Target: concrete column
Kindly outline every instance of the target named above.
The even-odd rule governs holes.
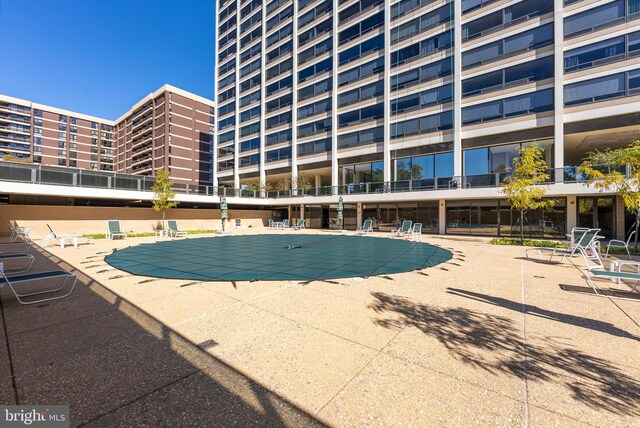
[[[391,7],[387,6],[385,9],[385,15],[384,19],[385,25],[385,36],[384,43],[385,49],[384,54],[385,58],[384,77],[384,125],[383,158],[384,164],[383,175],[385,183],[391,181],[391,161],[390,150],[391,130],[390,119],[391,115],[390,108],[390,100],[391,88],[390,84],[391,74],[391,58],[390,54],[391,50]]]
[[[439,202],[438,209],[439,207],[438,224],[439,229],[438,232],[441,236],[442,235],[446,234],[446,204],[444,199],[440,199]]]
[[[462,37],[461,28],[462,10],[461,1],[454,1],[454,92],[454,127],[453,131],[454,145],[454,176],[463,176],[461,134],[462,124],[461,115],[462,93],[461,78],[462,68],[461,53]]]
[[[297,75],[298,67],[298,2],[293,2],[292,39],[293,46],[292,67],[293,71],[292,82],[292,124],[291,161],[291,184],[292,190],[297,190],[298,165],[297,154],[297,107],[298,97],[297,93],[298,81]],[[267,31],[266,18],[267,12],[265,7],[263,11],[264,20],[263,23],[264,35]],[[267,5],[267,1],[263,1],[263,5]],[[263,47],[266,46],[266,42],[263,42]],[[266,68],[263,62],[263,70]],[[265,48],[262,53],[266,52]],[[263,117],[265,113],[263,109]]]
[[[322,187],[322,183],[321,176],[318,174],[316,174],[315,177],[315,187],[318,188]]]
[[[626,239],[625,216],[626,209],[625,208],[624,203],[621,197],[615,196],[615,226],[616,228],[615,239],[624,240]]]
[[[288,217],[286,217],[290,220],[289,221],[291,227],[292,211],[292,206],[290,205],[288,205]]]
[[[240,122],[239,110],[240,106],[240,79],[236,75],[235,89],[236,93],[235,98],[235,110],[234,114],[236,118],[236,126],[234,126],[234,167],[233,172],[234,186],[235,190],[240,188],[239,169],[239,136],[240,138],[239,131],[240,127],[238,126]],[[240,31],[240,24],[238,21],[235,28],[236,34],[236,50],[237,54],[241,50],[240,41],[241,36]],[[237,2],[237,16],[240,17],[240,10],[241,2]],[[237,55],[235,60],[239,61],[239,57]],[[218,66],[216,57],[216,68]],[[264,87],[264,80],[262,84]],[[238,73],[237,69],[235,72]]]
[[[357,205],[357,226],[359,229],[362,225],[363,221],[363,206],[362,202],[358,202]]]
[[[260,131],[259,136],[260,140],[259,147],[259,154],[260,158],[259,165],[259,185],[261,186],[266,183],[265,157],[266,137],[266,109],[265,105],[266,91],[265,87],[266,77],[266,49],[263,48],[261,54],[261,71],[260,69],[261,78],[260,91],[261,89],[260,104]],[[266,15],[266,3],[263,2],[262,20],[261,25],[263,30],[261,43],[264,48],[266,45],[266,24],[267,20]],[[238,28],[240,25],[240,14],[238,14]],[[238,54],[238,59],[237,68],[240,69],[239,56]],[[238,101],[235,107],[239,110],[240,106]],[[238,118],[236,127],[239,128],[239,120]],[[236,51],[239,55],[240,50]],[[236,80],[240,81],[239,76]],[[295,17],[293,22],[296,22]]]
[[[338,154],[337,145],[338,141],[337,136],[337,114],[338,106],[337,102],[338,72],[338,27],[339,13],[338,15],[339,4],[339,0],[333,0],[333,21],[332,38],[333,58],[332,81],[332,108],[331,112],[332,122],[332,130],[331,137],[332,141],[331,162],[331,187],[333,185],[332,194],[337,194],[337,186],[339,185],[338,166]],[[294,37],[298,37],[294,32]]]
[[[563,31],[563,8],[564,0],[554,0],[554,32],[555,36],[554,53],[554,168],[560,168],[564,166],[564,121],[563,117],[564,103],[564,95],[563,78],[564,74]],[[560,181],[562,177],[562,173],[560,171],[556,173],[555,181]]]
[[[567,199],[566,224],[567,228],[566,233],[570,233],[573,228],[577,226],[577,200],[576,196],[568,196]]]
[[[300,217],[298,218],[303,219],[305,218],[304,209],[305,205],[304,204],[300,204],[300,208],[299,206],[300,212]]]

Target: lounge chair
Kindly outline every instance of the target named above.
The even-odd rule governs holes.
[[[632,259],[630,253],[629,249],[629,245],[632,239],[635,234],[635,230],[632,229],[628,235],[626,241],[619,240],[615,240],[615,239],[609,241],[606,252],[605,257],[608,257],[610,248],[613,247],[620,248],[624,248],[626,251],[630,260]]]
[[[48,223],[45,223],[50,232],[43,240],[43,246],[47,246],[51,241],[58,241],[61,248],[64,248],[65,241],[77,248],[79,239],[86,239],[88,243],[90,238],[76,235],[74,234],[56,234],[52,228]]]
[[[293,226],[292,225],[291,229],[298,230],[305,229],[305,220],[303,219],[299,219],[297,223]]]
[[[124,238],[127,238],[127,234],[123,231],[122,231],[119,220],[108,220],[107,230],[106,237],[108,239],[112,239],[115,237],[120,236]]]
[[[640,293],[638,294],[638,298],[627,298],[603,293],[601,289],[594,283],[593,279],[603,279],[616,280],[618,283],[622,280],[635,281],[635,285],[631,288],[630,293],[633,293],[637,288],[640,283],[640,274],[638,273],[602,270],[594,270],[592,269],[583,271],[583,276],[587,282],[592,288],[597,296],[615,298],[623,300],[640,301]]]
[[[364,234],[369,233],[373,231],[372,227],[374,222],[370,219],[366,219],[363,223],[361,227],[357,229],[357,232]]]
[[[25,305],[38,303],[65,298],[71,294],[77,281],[77,277],[73,274],[66,271],[60,270],[27,274],[7,276],[1,262],[0,264],[0,288],[7,284],[20,303]],[[29,282],[46,281],[47,285],[53,278],[65,278],[59,287],[42,291],[27,293],[18,293],[15,286],[20,283]],[[32,300],[24,300],[22,299],[40,295],[53,293],[63,289],[67,286],[67,282],[71,277],[73,280],[70,290],[64,295],[42,299]]]
[[[178,228],[177,223],[175,220],[168,220],[167,223],[168,231],[167,229],[168,236],[173,237],[181,236],[185,236],[188,234],[184,231],[182,231]]]
[[[19,266],[15,268],[8,268],[7,266],[3,266],[5,271],[11,271],[11,275],[12,274],[20,273],[28,271],[31,267],[34,261],[34,256],[29,254],[17,253],[16,254],[0,255],[0,264],[3,264],[8,261],[18,260],[22,259],[26,259],[27,261],[26,265]]]
[[[392,230],[392,234],[393,233],[397,236],[404,236],[409,233],[410,233],[412,226],[413,223],[412,220],[404,220],[400,229],[394,230]]]
[[[0,254],[4,255],[15,254],[26,254],[31,248],[33,244],[33,241],[29,240],[25,241],[6,242],[0,243]]]
[[[526,257],[530,260],[529,251],[537,251],[540,258],[542,258],[542,252],[549,253],[549,257],[547,262],[551,262],[554,256],[561,256],[561,262],[567,257],[571,257],[579,254],[583,257],[588,269],[603,268],[603,263],[597,250],[594,246],[598,233],[601,229],[589,229],[583,233],[574,245],[568,249],[542,247],[540,248],[528,248],[525,252]],[[592,260],[596,262],[596,266],[590,266],[589,260]],[[592,252],[592,257],[588,256],[588,252]]]
[[[33,228],[29,227],[13,226],[9,223],[7,224],[10,231],[10,242],[14,242],[20,239],[24,241],[32,241],[28,235],[29,231]]]
[[[422,238],[422,223],[415,223],[412,228],[410,232],[407,234],[407,238],[413,238],[415,235],[421,242]]]

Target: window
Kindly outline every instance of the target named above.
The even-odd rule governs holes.
[[[266,108],[268,113],[275,111],[288,106],[292,104],[293,100],[293,94],[289,93],[273,100],[268,101],[266,104]]]
[[[261,94],[260,90],[258,90],[254,92],[244,96],[240,99],[240,106],[243,107],[248,105],[261,99]],[[219,114],[222,115],[222,107],[218,110],[220,110]]]
[[[313,116],[319,114],[329,112],[331,111],[331,99],[326,99],[298,108],[298,119],[302,119]]]
[[[443,24],[452,20],[452,16],[453,12],[451,4],[443,6],[420,17],[414,19],[397,27],[391,29],[391,43],[394,44],[425,31]]]
[[[248,110],[246,110],[240,113],[240,123],[245,122],[254,118],[260,116],[260,106],[256,106]]]
[[[293,26],[291,23],[281,28],[277,31],[269,35],[266,39],[266,46],[270,46],[278,42],[291,34],[292,34]]]
[[[379,103],[374,105],[365,107],[360,109],[341,114],[338,117],[338,123],[340,128],[349,126],[355,123],[360,123],[365,121],[381,119],[384,115],[384,107],[383,103]]]
[[[292,140],[292,132],[291,128],[286,130],[280,131],[276,133],[269,134],[266,136],[266,140],[265,145],[268,146],[289,142]]]
[[[640,86],[640,70],[636,70],[623,73],[621,73],[576,83],[564,86],[564,98],[565,106],[575,105],[596,102],[612,98],[637,94]]]
[[[564,19],[564,37],[568,38],[594,31],[599,28],[614,24],[621,18],[625,16],[625,0],[617,0],[595,8],[568,17]]]
[[[453,111],[449,110],[444,112],[422,117],[394,123],[391,126],[391,138],[403,138],[409,136],[435,132],[451,129],[453,125]]]
[[[400,158],[395,160],[395,164],[396,180],[428,180],[438,178],[453,177],[453,152],[442,153],[406,158]]]
[[[298,65],[300,65],[307,61],[315,58],[332,49],[333,38],[331,37],[305,50],[298,54]]]
[[[513,5],[481,17],[470,22],[462,26],[462,40],[468,40],[480,37],[513,24],[523,22],[536,16],[542,15],[553,11],[553,0],[528,0],[513,4]]]
[[[291,5],[275,15],[267,21],[267,29],[271,29],[274,28],[282,22],[293,15],[293,5]]]
[[[622,36],[589,45],[569,51],[564,53],[564,72],[570,72],[590,68],[625,58],[625,53],[629,51],[626,47],[627,43],[626,39],[628,38],[630,44],[634,38],[640,35],[640,32]]]
[[[381,11],[363,20],[344,30],[339,33],[339,43],[345,43],[362,35],[372,31],[384,25],[384,11]]]
[[[254,87],[260,85],[261,81],[261,75],[257,74],[245,80],[240,83],[241,92],[243,93],[248,91]]]
[[[377,143],[384,141],[384,126],[379,126],[377,127],[340,135],[338,137],[338,149],[339,149]]]
[[[384,33],[383,33],[376,36],[357,45],[347,49],[339,53],[339,64],[344,64],[356,59],[360,58],[362,56],[372,52],[384,49]]]
[[[294,59],[290,58],[277,64],[270,68],[266,72],[266,79],[268,80],[292,69],[293,64],[293,60]]]
[[[346,8],[339,13],[339,23],[352,19],[359,15],[363,12],[384,3],[384,0],[363,0],[356,2],[351,6]]]
[[[250,135],[254,133],[259,133],[260,131],[260,122],[257,122],[252,124],[244,126],[240,128],[240,137],[242,137]]]
[[[266,152],[266,162],[270,162],[288,159],[292,157],[292,149],[293,148],[289,147],[282,148],[273,150]]]
[[[515,35],[462,53],[462,63],[463,69],[467,69],[523,52],[536,49],[553,43],[553,24],[546,24],[546,25],[524,32]]]
[[[332,145],[331,138],[327,138],[307,143],[297,144],[298,156],[304,156],[319,153],[330,152],[332,149]]]
[[[230,98],[235,96],[235,87],[233,87],[229,89],[222,92],[218,94],[218,102],[223,102],[229,99]]]
[[[235,83],[236,79],[235,73],[233,73],[220,80],[219,83],[218,87],[219,89],[223,89],[228,86]]]
[[[326,0],[326,1],[298,17],[298,28],[301,29],[307,24],[315,20],[326,13],[332,11],[332,0]]]
[[[521,95],[462,108],[462,121],[463,125],[467,125],[523,115],[548,111],[553,110],[553,88]]]
[[[232,130],[218,135],[218,143],[221,144],[234,140],[234,131]]]
[[[384,57],[381,57],[374,60],[348,70],[343,72],[338,75],[339,86],[342,86],[351,83],[368,76],[375,74],[380,73],[384,71]]]
[[[298,137],[302,138],[323,132],[329,132],[332,126],[331,122],[331,118],[327,118],[322,120],[298,126]]]
[[[463,96],[470,96],[501,89],[507,87],[524,84],[534,81],[538,81],[554,77],[554,71],[553,56],[549,56],[537,60],[483,74],[479,76],[467,79],[462,82],[462,88]]]
[[[241,157],[239,159],[240,167],[244,167],[256,165],[260,163],[260,155],[261,154],[257,153],[252,155]]]
[[[292,51],[293,47],[293,42],[289,41],[268,52],[266,56],[267,58],[267,63],[269,63],[278,58],[281,56],[285,55],[287,53]]]
[[[333,18],[329,17],[328,19],[315,26],[314,27],[299,34],[298,39],[299,46],[303,46],[307,43],[316,39],[322,35],[331,31],[332,30]]]
[[[266,89],[267,93],[267,97],[283,90],[291,87],[293,79],[291,75],[282,79],[271,84],[267,85]]]
[[[230,116],[230,117],[223,119],[218,122],[218,129],[221,130],[231,126],[234,126],[236,123],[236,119],[235,115]]]
[[[247,61],[251,58],[255,56],[260,55],[262,51],[262,47],[261,44],[256,44],[241,53],[240,58],[241,62],[243,63]]]
[[[243,48],[262,36],[262,29],[260,25],[253,30],[249,33],[244,36],[240,39],[240,44],[241,48]]]
[[[266,119],[266,129],[270,129],[279,126],[291,123],[292,119],[292,112],[288,111],[275,116],[270,117]]]
[[[251,0],[249,3],[242,7],[240,12],[241,18],[242,19],[243,19],[247,16],[254,10],[262,4],[261,0]]]
[[[435,79],[447,76],[452,74],[453,62],[453,57],[451,56],[438,61],[424,65],[419,68],[408,71],[391,77],[391,88],[395,91],[429,81]]]
[[[260,146],[260,139],[259,137],[248,140],[240,142],[240,152],[243,152],[258,149]],[[233,149],[231,152],[233,153]]]
[[[433,3],[433,0],[401,0],[401,1],[391,6],[391,18],[392,20],[396,19],[401,16],[422,6]]]
[[[374,82],[359,88],[343,93],[338,96],[338,106],[341,107],[351,104],[357,103],[361,101],[377,97],[383,95],[384,91],[384,81],[377,81],[379,82]]]
[[[241,32],[243,32],[248,29],[255,24],[261,22],[262,20],[262,12],[260,9],[259,11],[246,20],[241,23],[240,28]]]
[[[452,29],[445,32],[408,46],[391,53],[391,62],[393,67],[394,67],[425,56],[430,55],[441,50],[450,48],[453,44],[453,33]]]
[[[330,57],[317,63],[298,72],[298,81],[303,82],[308,79],[314,77],[318,74],[328,71],[332,69],[333,61],[333,57]]]
[[[240,71],[240,77],[244,77],[251,73],[260,69],[261,65],[261,59],[259,58],[247,65],[242,67]]]
[[[298,100],[301,101],[308,98],[330,91],[332,88],[332,77],[329,77],[328,79],[318,82],[298,90]]]
[[[399,114],[440,104],[451,102],[453,98],[453,83],[439,87],[430,89],[414,94],[396,99],[391,101],[392,115]]]
[[[218,157],[221,158],[234,155],[235,151],[235,149],[233,145],[229,146],[221,147],[218,148]]]

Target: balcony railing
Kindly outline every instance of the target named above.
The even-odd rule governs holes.
[[[427,192],[440,190],[453,191],[470,189],[497,188],[512,173],[506,172],[489,174],[401,180],[386,182],[378,182],[351,184],[292,190],[274,190],[268,191],[174,183],[173,189],[178,193],[208,196],[221,196],[255,198],[275,198],[314,197],[338,195],[356,195],[402,193],[407,192]],[[156,177],[138,175],[102,172],[63,167],[48,166],[0,161],[0,181],[18,182],[36,184],[110,189],[117,190],[150,191]],[[564,184],[587,183],[592,181],[583,175],[575,165],[547,170],[549,178],[544,184]],[[617,170],[627,176],[630,172],[625,166]]]

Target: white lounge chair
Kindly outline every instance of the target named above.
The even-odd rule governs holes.
[[[27,259],[27,263],[23,265],[14,268],[10,268],[6,266],[4,266],[5,271],[10,271],[12,275],[18,273],[26,272],[30,269],[34,261],[34,255],[17,253],[16,254],[0,255],[0,264],[4,264],[5,262],[23,259]]]
[[[7,276],[4,269],[3,263],[0,263],[0,288],[7,284],[20,303],[25,305],[38,303],[65,298],[71,294],[77,281],[77,277],[73,274],[66,271],[60,270],[43,272],[27,274]],[[26,293],[19,293],[16,289],[16,285],[21,283],[30,282],[46,281],[47,285],[55,278],[64,278],[62,284],[55,288],[42,291]],[[23,299],[57,292],[68,286],[67,281],[73,277],[73,280],[70,289],[67,293],[57,296],[43,299],[31,300],[30,299],[24,300]]]
[[[299,219],[297,223],[293,226],[292,225],[291,229],[298,230],[305,229],[305,220],[303,219]]]
[[[630,260],[632,259],[629,249],[629,245],[632,239],[635,234],[635,230],[632,229],[628,235],[626,241],[618,240],[613,239],[609,241],[606,252],[605,257],[608,257],[609,253],[611,247],[624,248],[626,251]]]
[[[168,236],[173,237],[182,236],[186,236],[187,234],[186,232],[179,229],[177,225],[177,221],[173,220],[169,220],[167,221],[167,225],[168,231],[167,229]]]
[[[51,226],[47,223],[45,223],[50,232],[43,240],[43,246],[47,246],[51,241],[55,241],[59,242],[60,247],[64,249],[65,241],[77,248],[79,239],[86,239],[88,243],[90,238],[77,235],[73,234],[59,234],[55,233]]]
[[[120,236],[124,238],[127,238],[127,234],[121,229],[120,222],[119,220],[108,220],[106,238],[109,239]]]
[[[547,262],[551,262],[554,256],[561,256],[561,262],[567,257],[571,257],[577,255],[581,255],[585,261],[588,269],[603,269],[603,263],[597,250],[594,246],[597,236],[600,229],[589,229],[583,233],[575,244],[568,249],[558,248],[539,247],[537,248],[528,248],[525,252],[526,257],[530,260],[529,251],[537,251],[539,258],[542,258],[542,252],[549,253],[549,257]],[[595,261],[596,265],[591,267],[589,260]],[[588,252],[592,253],[591,257],[588,256]]]
[[[363,223],[361,227],[357,229],[357,232],[364,234],[369,233],[373,231],[372,227],[374,222],[370,219],[366,219]]]
[[[24,241],[31,241],[29,236],[29,232],[32,228],[31,227],[13,226],[9,223],[6,225],[8,225],[10,232],[10,242],[14,242],[20,239]]]
[[[610,271],[602,269],[603,270],[595,270],[586,270],[583,272],[583,276],[587,282],[592,288],[597,296],[613,298],[624,300],[636,301],[640,301],[640,293],[638,293],[638,298],[630,298],[618,296],[614,294],[606,294],[594,283],[593,279],[604,279],[615,280],[619,283],[621,281],[634,281],[635,284],[628,293],[633,293],[640,284],[640,274],[630,272]]]
[[[422,223],[415,223],[412,228],[410,232],[410,233],[407,234],[407,238],[410,238],[417,237],[421,242],[422,238]]]

